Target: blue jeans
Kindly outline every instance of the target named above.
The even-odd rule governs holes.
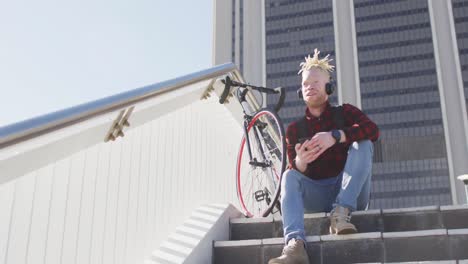
[[[281,183],[281,203],[285,244],[292,238],[301,239],[305,242],[304,219],[304,213],[323,212],[329,212],[337,205],[348,208],[352,211],[359,210],[365,210],[369,201],[370,190],[371,186],[370,182],[372,169],[373,143],[369,140],[363,140],[358,142],[354,142],[349,148],[344,170],[336,177],[319,180],[314,180],[307,177],[296,170],[288,170],[284,172]]]

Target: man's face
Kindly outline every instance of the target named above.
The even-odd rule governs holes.
[[[329,75],[325,72],[319,69],[313,68],[310,70],[302,72],[302,91],[304,100],[308,106],[315,107],[321,105],[328,100],[328,96],[325,91],[325,84],[329,82]]]

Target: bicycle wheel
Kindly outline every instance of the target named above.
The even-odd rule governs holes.
[[[248,137],[248,140],[244,134],[240,145],[237,162],[236,177],[237,193],[241,207],[247,217],[267,217],[275,206],[279,207],[280,186],[282,175],[286,166],[286,148],[283,124],[277,115],[273,112],[266,109],[262,109],[255,114],[246,129]],[[251,157],[249,154],[249,148],[251,152]]]

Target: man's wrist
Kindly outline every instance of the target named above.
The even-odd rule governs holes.
[[[330,136],[335,140],[335,144],[341,143],[345,143],[346,141],[346,135],[343,130],[334,130],[336,129],[329,131]],[[336,135],[337,136],[332,135],[337,133],[341,134],[338,136]],[[338,138],[339,136],[339,141],[338,142]]]
[[[307,168],[307,164],[303,164],[301,160],[296,157],[294,160],[295,166],[298,171],[302,173],[304,173],[305,172]]]
[[[340,134],[341,134],[340,143],[342,143],[346,142],[346,135],[343,130],[339,130]]]
[[[332,129],[330,133],[334,141],[334,145],[338,144],[339,142],[340,144],[341,137],[341,133],[336,129]]]

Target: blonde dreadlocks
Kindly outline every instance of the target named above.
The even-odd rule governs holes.
[[[328,73],[332,72],[335,66],[328,64],[333,60],[328,58],[329,54],[324,57],[325,58],[319,59],[318,55],[320,54],[320,50],[319,52],[317,48],[315,49],[314,50],[314,56],[311,58],[309,54],[308,57],[305,57],[305,62],[300,63],[301,70],[297,73],[300,74],[305,71],[309,70],[312,68],[318,68]]]

